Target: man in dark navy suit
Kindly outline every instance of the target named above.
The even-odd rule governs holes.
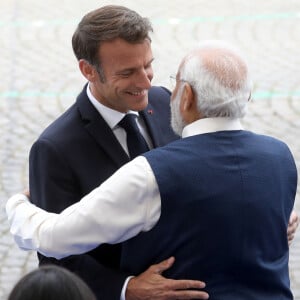
[[[81,198],[104,181],[119,168],[130,160],[125,130],[117,124],[127,113],[135,114],[138,127],[149,149],[164,145],[178,138],[170,128],[169,104],[170,92],[163,87],[151,87],[151,81],[153,76],[152,65],[153,58],[149,33],[153,29],[147,19],[143,18],[133,11],[121,6],[106,6],[89,13],[81,20],[72,38],[72,45],[79,64],[80,71],[88,81],[72,106],[44,131],[32,147],[30,154],[30,190],[32,203],[50,212],[58,213]],[[52,263],[60,265],[76,273],[87,282],[99,299],[108,300],[131,299],[130,295],[135,295],[135,299],[149,298],[154,299],[191,299],[189,288],[201,288],[204,284],[194,281],[171,281],[160,276],[161,272],[171,266],[170,261],[165,261],[151,268],[141,276],[137,276],[133,282],[128,276],[133,274],[120,272],[120,262],[121,244],[118,245],[103,245],[90,252],[60,260],[46,258],[39,254],[40,265]],[[165,293],[167,298],[154,295],[159,288]],[[160,285],[153,287],[154,282]]]

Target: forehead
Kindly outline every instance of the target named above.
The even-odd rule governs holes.
[[[104,69],[116,69],[133,68],[137,67],[142,66],[148,63],[152,60],[152,52],[150,40],[146,39],[140,43],[129,43],[124,40],[120,39],[115,39],[115,40],[102,43],[98,52],[101,64]]]

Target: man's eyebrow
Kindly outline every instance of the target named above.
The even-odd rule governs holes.
[[[120,73],[133,71],[138,68],[134,67],[130,67],[128,68],[127,68],[116,71],[116,74],[120,74]],[[150,59],[152,60],[148,60],[150,61],[146,63],[146,66],[151,65],[154,60],[154,58]]]

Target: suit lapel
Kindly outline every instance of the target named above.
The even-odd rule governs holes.
[[[86,85],[83,90],[77,99],[77,103],[80,114],[86,130],[93,138],[106,154],[120,167],[129,161],[129,159],[127,155],[118,141],[112,131],[108,125],[99,113],[94,107],[89,100],[86,93]]]
[[[158,135],[160,131],[160,129],[157,125],[157,122],[154,122],[153,119],[154,118],[153,113],[152,105],[149,103],[146,109],[140,112],[140,114],[144,121],[151,139],[154,148],[160,147],[159,146]]]

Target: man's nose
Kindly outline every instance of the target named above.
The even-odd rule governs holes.
[[[144,89],[149,89],[151,86],[151,82],[153,77],[153,73],[152,69],[144,69],[146,70],[142,70],[138,77],[138,81],[137,82],[139,86],[140,87]]]

